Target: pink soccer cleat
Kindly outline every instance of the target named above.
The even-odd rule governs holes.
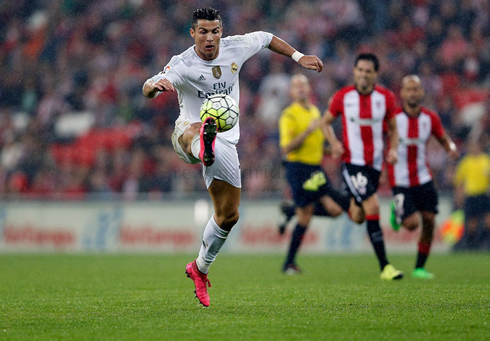
[[[217,124],[214,118],[208,116],[204,121],[201,127],[200,132],[200,154],[199,156],[202,162],[206,166],[211,166],[214,162],[215,158],[215,154],[214,150],[216,137],[217,133]]]
[[[187,276],[192,279],[195,285],[195,292],[196,296],[204,307],[209,307],[210,303],[210,299],[207,290],[207,286],[211,287],[211,284],[207,277],[207,274],[204,274],[199,271],[196,264],[196,261],[194,261],[188,264],[187,264],[185,272]]]

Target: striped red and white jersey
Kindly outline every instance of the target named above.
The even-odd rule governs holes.
[[[360,94],[353,85],[342,88],[333,95],[329,110],[332,115],[336,117],[342,115],[343,131],[343,141],[345,152],[343,156],[343,162],[361,166],[369,166],[381,171],[383,163],[383,122],[393,118],[395,114],[395,98],[392,92],[380,86],[376,85],[371,93],[367,94]]]
[[[427,144],[432,134],[437,138],[442,138],[445,133],[438,115],[434,112],[422,107],[420,114],[416,117],[410,117],[400,108],[396,110],[396,122],[400,140],[398,146],[398,162],[394,165],[388,165],[388,175],[390,180],[391,186],[404,187],[410,187],[422,185],[432,180],[432,175],[428,165],[427,154]]]

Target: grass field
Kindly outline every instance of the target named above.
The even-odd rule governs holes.
[[[379,279],[374,255],[337,255],[303,256],[298,260],[306,272],[297,276],[287,276],[279,272],[282,256],[247,256],[222,254],[211,269],[211,308],[202,308],[193,294],[193,284],[184,274],[185,265],[193,256],[177,255],[0,255],[0,340],[52,339],[173,340],[207,339],[212,340],[301,340],[314,339],[339,340],[490,340],[490,254],[467,254],[435,255],[430,258],[428,268],[438,276],[432,281],[415,280],[408,277],[398,282],[383,282]],[[414,256],[393,256],[392,263],[409,273],[414,263]]]

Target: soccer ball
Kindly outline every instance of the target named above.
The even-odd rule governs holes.
[[[200,113],[200,117],[203,122],[207,117],[211,117],[215,119],[217,124],[217,128],[218,132],[224,132],[229,130],[235,126],[238,121],[239,114],[239,110],[237,105],[234,99],[228,95],[222,94],[215,94],[205,99],[201,107]]]

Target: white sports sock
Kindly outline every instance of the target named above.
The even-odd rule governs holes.
[[[198,132],[193,138],[191,142],[191,149],[192,153],[195,158],[200,159],[200,135]]]
[[[218,226],[214,219],[214,214],[208,222],[205,228],[203,235],[203,241],[200,250],[199,255],[196,261],[197,266],[200,272],[207,274],[210,266],[216,258],[222,246],[225,242],[229,232],[222,229]]]

